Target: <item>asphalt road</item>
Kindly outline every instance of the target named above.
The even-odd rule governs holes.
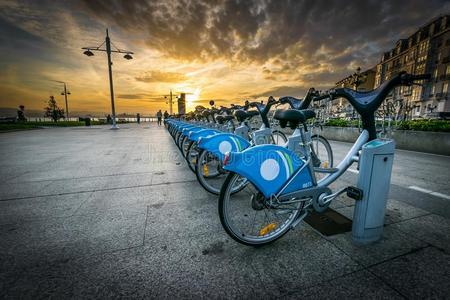
[[[393,171],[391,181],[390,198],[392,198],[443,216],[450,218],[450,157],[432,154],[402,150],[397,149],[395,153]],[[339,161],[343,158],[353,144],[333,141],[331,143],[335,159]],[[356,164],[349,169],[347,176],[344,179],[350,184],[355,184],[357,175]]]

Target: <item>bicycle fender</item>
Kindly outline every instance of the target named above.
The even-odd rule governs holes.
[[[192,132],[197,132],[201,130],[203,130],[203,128],[199,127],[194,127],[190,128],[184,128],[182,131],[182,135],[189,136],[189,133]]]
[[[265,144],[249,148],[241,152],[230,152],[227,163],[224,167],[225,170],[232,171],[246,178],[256,186],[263,194],[267,198],[278,193],[287,183],[289,179],[295,176],[291,183],[285,189],[282,194],[308,187],[313,185],[309,170],[306,166],[300,173],[296,174],[299,169],[306,163],[291,151],[281,146]]]
[[[227,152],[239,152],[249,147],[250,143],[246,140],[239,136],[235,135],[231,133],[221,133],[212,136],[204,137],[198,140],[198,147],[206,150],[214,154],[219,160],[223,161],[224,157]]]
[[[189,137],[188,135],[189,140],[196,142],[198,142],[198,139],[201,137],[205,137],[211,135],[217,134],[218,132],[218,131],[210,129],[204,129],[197,132],[193,132],[189,133]]]

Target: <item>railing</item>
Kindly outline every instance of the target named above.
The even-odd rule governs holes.
[[[51,118],[47,117],[28,117],[27,115],[27,121],[32,122],[49,122],[53,121]],[[137,122],[137,118],[133,117],[120,117],[115,119],[119,122]],[[139,122],[156,122],[158,118],[154,117],[141,117]],[[60,119],[60,121],[79,121],[79,117],[71,117],[67,119]],[[93,121],[102,121],[106,123],[106,118],[90,117],[89,118]]]

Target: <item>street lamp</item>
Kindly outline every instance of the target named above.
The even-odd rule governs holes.
[[[71,94],[70,91],[67,90],[67,87],[65,82],[55,80],[51,80],[55,82],[62,83],[64,86],[64,91],[61,92],[61,95],[63,95],[65,99],[66,116],[67,121],[69,117],[68,102],[68,98],[67,96]]]
[[[172,91],[173,90],[170,90],[170,94],[169,95],[165,95],[164,97],[166,100],[166,105],[168,101],[169,103],[169,114],[172,115],[172,107],[173,103],[172,96],[173,98]],[[170,97],[169,99],[167,98]]]
[[[106,29],[106,35],[105,42],[99,46],[95,47],[83,47],[82,50],[86,50],[82,53],[89,57],[94,56],[94,53],[91,51],[102,51],[107,53],[108,65],[109,74],[110,90],[111,99],[112,115],[112,125],[111,129],[118,129],[116,122],[115,114],[114,95],[113,85],[112,72],[112,66],[111,53],[120,53],[125,54],[124,58],[130,61],[133,57],[130,55],[135,53],[126,50],[122,50],[118,48],[110,41],[108,29]],[[117,49],[114,50],[111,49],[111,44]],[[105,43],[106,49],[101,48]]]

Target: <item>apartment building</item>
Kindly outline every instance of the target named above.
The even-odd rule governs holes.
[[[365,91],[372,90],[402,71],[414,74],[431,74],[433,79],[410,87],[397,87],[388,97],[383,108],[391,116],[397,119],[432,118],[450,117],[450,93],[449,89],[450,77],[450,15],[443,15],[428,22],[409,37],[398,40],[394,48],[382,54],[381,61],[375,67],[360,73],[356,73],[336,82],[336,87],[345,87]],[[337,99],[332,106],[332,112],[338,117],[354,117],[353,110],[341,99]]]
[[[450,114],[449,86],[450,76],[450,15],[444,15],[432,20],[423,26],[409,37],[398,41],[393,49],[384,53],[379,64],[377,64],[375,77],[374,88],[377,87],[402,71],[414,74],[432,74],[432,79],[419,85],[415,85],[410,87],[398,87],[387,99],[399,118],[418,118],[422,117],[427,118],[444,117]]]

